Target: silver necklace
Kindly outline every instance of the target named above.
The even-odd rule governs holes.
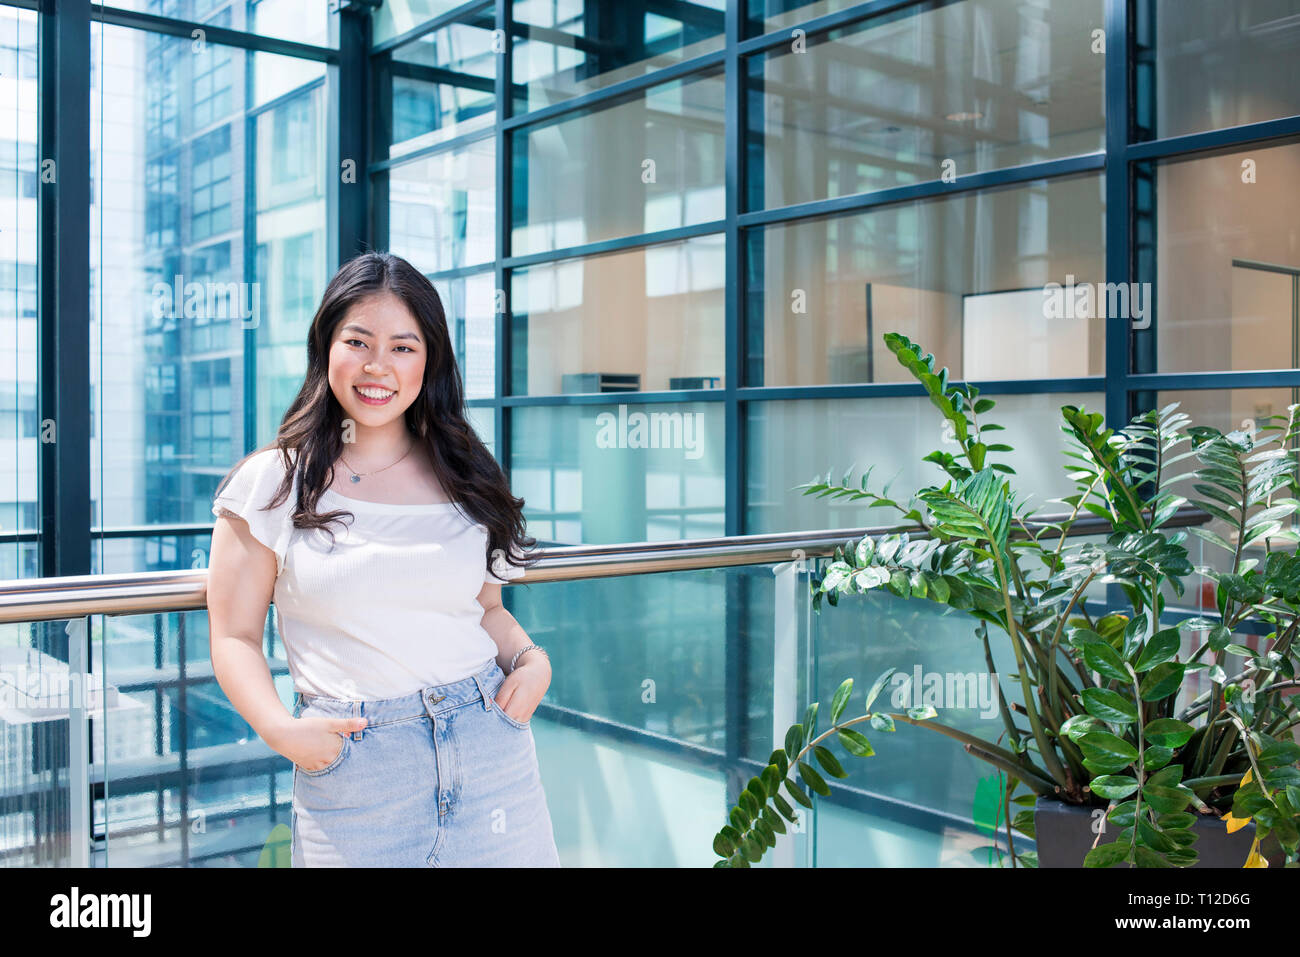
[[[351,473],[350,482],[354,484],[359,483],[363,475],[373,475],[392,467],[404,459],[414,448],[415,443],[413,440],[406,453],[396,461],[385,467],[368,473],[358,473],[353,470],[340,453],[339,459]]]

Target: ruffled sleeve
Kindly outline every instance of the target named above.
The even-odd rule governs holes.
[[[214,498],[212,509],[214,516],[220,516],[225,509],[246,520],[253,537],[273,551],[277,561],[277,578],[284,570],[289,540],[293,532],[292,515],[296,498],[296,484],[282,503],[273,509],[265,508],[275,495],[284,474],[279,448],[271,448],[258,453],[245,461]]]
[[[526,569],[507,561],[504,555],[499,552],[493,558],[491,569],[485,571],[484,583],[499,584],[519,578],[525,574]]]

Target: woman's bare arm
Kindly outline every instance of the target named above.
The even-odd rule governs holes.
[[[506,675],[498,691],[497,702],[510,717],[522,722],[528,721],[549,687],[552,674],[549,658],[536,650],[523,655],[518,659],[514,672],[509,671],[511,661],[517,652],[532,643],[525,630],[502,604],[502,585],[485,581],[477,599],[485,613],[480,622],[498,648],[497,664]]]
[[[293,718],[279,699],[263,649],[263,633],[274,590],[277,568],[276,554],[253,536],[245,520],[227,511],[216,519],[212,533],[208,572],[207,597],[210,631],[210,658],[218,683],[238,712],[267,744],[277,751],[281,735],[291,727]]]

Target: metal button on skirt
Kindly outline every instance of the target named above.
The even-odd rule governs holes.
[[[316,772],[293,766],[291,861],[293,867],[559,867],[559,860],[539,770],[531,727],[508,716],[493,699],[505,676],[494,660],[470,678],[394,698],[356,701],[295,693],[294,716],[367,717],[367,727],[344,737],[341,751],[332,763]]]

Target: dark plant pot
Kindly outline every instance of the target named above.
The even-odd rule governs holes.
[[[1069,804],[1054,799],[1040,797],[1035,804],[1034,821],[1039,868],[1080,868],[1098,835],[1093,831],[1094,812],[1105,809]],[[1233,833],[1228,833],[1222,820],[1200,815],[1193,827],[1199,837],[1192,846],[1199,856],[1194,867],[1241,868],[1247,859],[1255,836],[1255,827],[1253,821]],[[1107,820],[1099,844],[1114,842],[1120,828]],[[1266,839],[1261,848],[1271,867],[1281,866],[1284,859],[1271,857],[1264,845],[1276,843]]]

